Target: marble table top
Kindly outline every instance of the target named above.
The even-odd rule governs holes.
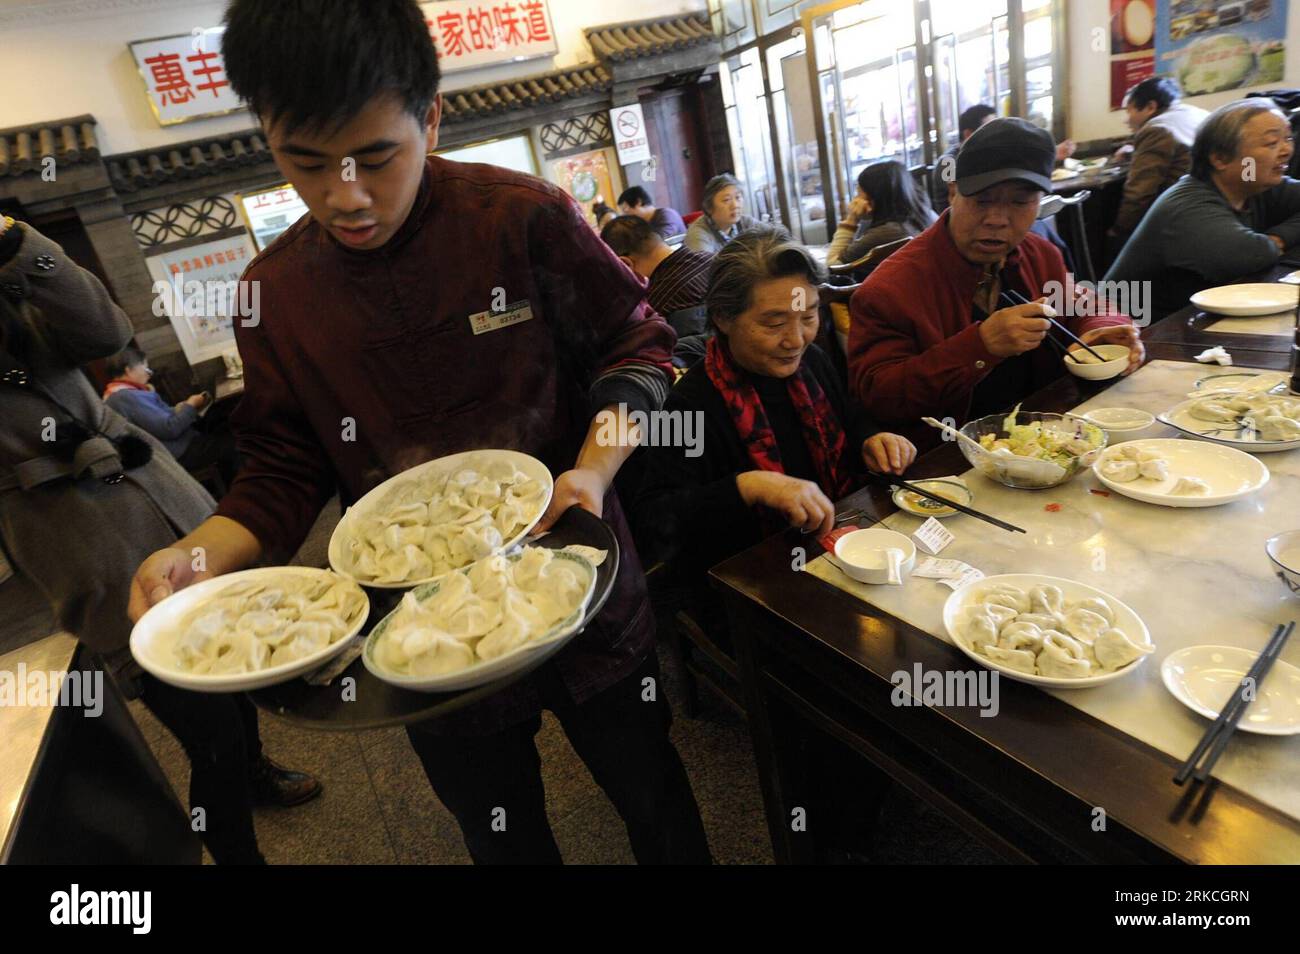
[[[1183,706],[1163,686],[1159,669],[1166,656],[1183,647],[1212,644],[1262,649],[1278,623],[1300,618],[1300,602],[1276,576],[1264,552],[1264,540],[1278,531],[1300,528],[1300,451],[1257,455],[1271,472],[1270,483],[1250,498],[1214,508],[1178,509],[1141,503],[1116,493],[1101,497],[1089,491],[1103,488],[1089,469],[1057,488],[1034,491],[1009,489],[971,470],[963,475],[974,493],[974,507],[1025,528],[1028,534],[1011,533],[960,514],[942,521],[957,538],[939,555],[968,562],[990,576],[1003,573],[1037,573],[1082,581],[1110,594],[1134,608],[1149,628],[1157,650],[1130,675],[1098,687],[1048,692],[1180,761],[1190,754],[1209,722]],[[1292,817],[1300,820],[1300,735],[1281,737],[1236,732],[1213,775]],[[870,586],[854,582],[821,556],[806,566],[809,573],[947,642],[941,610],[952,590],[937,581],[912,577],[902,586]],[[1081,410],[1116,406],[1135,407],[1156,414],[1181,401],[1208,369],[1196,363],[1154,361],[1077,407]],[[898,511],[882,524],[910,535],[923,519]],[[1300,638],[1291,638],[1281,658],[1300,667]],[[1174,430],[1158,423],[1140,437],[1177,437]]]
[[[1282,336],[1290,338],[1295,332],[1295,316],[1293,311],[1280,314],[1252,317],[1223,318],[1205,327],[1204,331],[1208,332],[1230,334]]]

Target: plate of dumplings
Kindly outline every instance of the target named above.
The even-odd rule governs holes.
[[[279,684],[319,668],[338,653],[359,633],[369,614],[369,598],[357,583],[325,569],[284,566],[246,570],[211,578],[182,589],[155,605],[134,625],[130,640],[131,654],[144,669],[167,684],[202,692],[249,691]]]
[[[597,569],[583,548],[560,549],[526,546],[507,554],[497,554],[445,577],[407,592],[398,606],[376,626],[367,639],[362,657],[364,666],[379,679],[402,688],[428,692],[462,690],[503,678],[542,662],[583,629],[596,583]]]
[[[373,489],[349,508],[334,530],[328,549],[330,567],[368,587],[395,589],[426,584],[514,546],[534,528],[550,503],[554,479],[542,461],[520,452],[508,450],[477,450],[440,458],[402,472]]]
[[[1192,508],[1220,506],[1253,494],[1269,482],[1271,471],[1258,459],[1238,449],[1218,444],[1172,438],[1137,440],[1113,445],[1095,462],[1092,469],[1098,480],[1109,489],[1139,501],[1169,507]]]
[[[1004,574],[973,581],[957,589],[944,604],[943,619],[952,641],[971,659],[1012,679],[1046,687],[1071,689],[1100,685],[1133,672],[1154,649],[1147,626],[1129,606],[1103,591],[1079,582],[1036,574]]]
[[[1188,399],[1159,416],[1160,421],[1194,437],[1253,453],[1277,452],[1300,448],[1300,396],[1285,394],[1253,393],[1221,393]]]

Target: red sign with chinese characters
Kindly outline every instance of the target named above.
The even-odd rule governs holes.
[[[231,88],[226,77],[221,51],[222,27],[205,30],[197,29],[190,34],[131,42],[129,46],[144,81],[153,111],[162,126],[230,112],[242,108],[242,104]]]
[[[440,68],[445,73],[476,68],[492,64],[555,54],[558,48],[547,4],[544,0],[443,0],[420,4],[439,55]]]

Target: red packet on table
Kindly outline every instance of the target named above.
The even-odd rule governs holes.
[[[844,536],[861,528],[851,524],[847,526],[835,529],[818,538],[819,543],[827,553],[833,556],[835,549],[835,543]]]

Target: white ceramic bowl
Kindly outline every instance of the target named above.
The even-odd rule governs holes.
[[[377,582],[356,574],[348,544],[352,537],[352,528],[368,517],[383,510],[392,494],[404,484],[423,480],[433,474],[456,470],[472,459],[505,459],[531,478],[540,481],[545,488],[539,510],[513,537],[505,541],[494,553],[507,552],[524,538],[540,520],[549,504],[553,491],[553,479],[547,467],[539,460],[521,452],[501,449],[485,449],[464,452],[436,459],[406,470],[375,487],[349,508],[335,527],[328,545],[328,557],[331,569],[368,587],[378,589],[407,589],[430,582],[463,568],[452,570],[445,574],[393,583]]]
[[[1025,590],[1039,584],[1051,584],[1060,588],[1067,602],[1089,597],[1102,597],[1114,610],[1116,627],[1124,631],[1134,642],[1153,646],[1148,628],[1136,612],[1126,604],[1102,590],[1076,581],[1035,574],[1002,574],[970,582],[959,588],[949,596],[943,608],[943,620],[951,640],[962,652],[981,665],[996,670],[1008,678],[1040,686],[1065,689],[1084,688],[1100,685],[1122,677],[1136,670],[1150,654],[1145,654],[1126,666],[1112,672],[1077,679],[1045,676],[1020,672],[997,663],[968,646],[958,631],[957,624],[967,604],[994,584],[1003,583]]]
[[[163,682],[183,689],[211,693],[244,692],[282,683],[318,669],[344,649],[352,637],[360,631],[369,615],[369,598],[358,588],[365,599],[362,610],[349,630],[317,653],[292,662],[250,673],[212,675],[186,673],[176,668],[173,649],[180,634],[179,623],[189,612],[234,583],[247,580],[263,580],[288,575],[333,578],[356,584],[327,570],[310,567],[279,566],[247,570],[219,576],[192,585],[173,594],[154,606],[135,624],[130,637],[130,648],[133,656],[142,668]]]
[[[904,558],[900,568],[900,576],[905,580],[915,565],[916,549],[911,539],[895,531],[877,528],[868,528],[854,531],[836,540],[834,556],[843,571],[857,581],[870,584],[883,584],[888,582],[888,566],[884,551],[888,549],[897,549],[903,552]]]
[[[1266,553],[1283,581],[1293,593],[1300,594],[1300,530],[1278,533],[1267,540],[1265,546]]]
[[[1107,434],[1109,444],[1130,440],[1147,435],[1148,431],[1155,425],[1155,416],[1139,409],[1119,407],[1108,407],[1095,409],[1072,415],[1103,428]]]
[[[1089,346],[1106,360],[1100,363],[1083,363],[1070,356],[1063,357],[1063,362],[1066,368],[1071,374],[1084,379],[1096,381],[1107,380],[1117,376],[1128,366],[1129,348],[1123,345],[1107,344],[1093,344]],[[1071,355],[1082,354],[1084,362],[1095,361],[1090,354],[1077,348]]]

